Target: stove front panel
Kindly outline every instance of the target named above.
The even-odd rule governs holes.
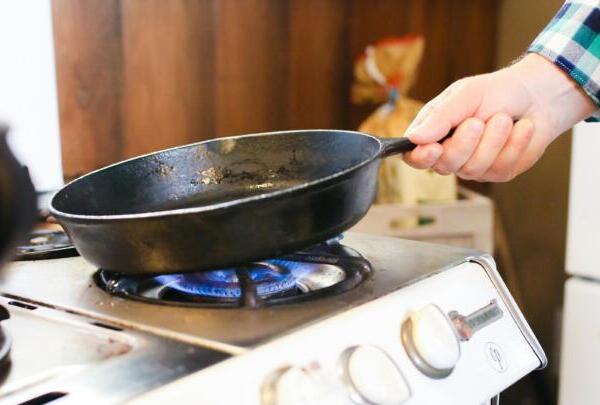
[[[543,366],[545,359],[539,357],[521,326],[522,319],[515,318],[510,298],[497,288],[497,282],[483,266],[477,263],[467,262],[341,314],[189,376],[141,397],[134,404],[177,402],[186,403],[193,397],[196,404],[341,404],[367,403],[446,404],[482,404],[536,368]],[[463,320],[471,327],[461,329],[469,339],[460,341],[457,334],[452,332],[452,324],[449,319],[458,315],[473,314]],[[413,325],[412,346],[406,343],[403,335],[408,318]],[[224,389],[224,381],[235,381],[235,389]],[[414,358],[414,346],[421,358]],[[431,368],[447,372],[432,373]]]

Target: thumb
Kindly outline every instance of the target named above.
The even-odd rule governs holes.
[[[406,131],[406,135],[413,143],[420,144],[426,144],[435,142],[446,136],[451,129],[457,126],[466,119],[473,116],[476,112],[482,98],[481,88],[473,85],[472,79],[466,79],[455,83],[429,102],[422,108]]]

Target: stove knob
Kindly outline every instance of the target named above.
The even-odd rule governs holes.
[[[308,369],[300,367],[295,367],[287,366],[276,370],[269,375],[263,384],[261,392],[261,405],[307,405],[315,403],[319,393],[318,388]]]
[[[382,350],[374,346],[357,346],[346,349],[340,358],[342,377],[352,400],[358,404],[389,405],[400,404],[410,398],[410,390],[400,371],[392,359]]]
[[[460,357],[460,346],[458,337],[453,324],[437,305],[430,304],[412,313],[404,322],[401,329],[401,339],[406,352],[413,363],[421,372],[430,377],[438,379],[447,377],[452,372]]]

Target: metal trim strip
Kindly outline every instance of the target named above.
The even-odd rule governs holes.
[[[494,259],[488,253],[480,256],[467,257],[467,261],[473,262],[481,265],[499,293],[510,314],[516,323],[518,328],[529,345],[540,361],[540,364],[537,369],[542,369],[546,367],[548,363],[547,356],[516,303],[498,272],[496,266]]]

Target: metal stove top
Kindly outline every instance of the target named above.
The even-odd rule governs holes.
[[[373,266],[373,275],[357,287],[342,294],[303,303],[257,309],[222,309],[188,308],[144,303],[112,296],[98,288],[91,278],[96,269],[79,257],[47,260],[14,262],[0,273],[0,294],[27,302],[32,302],[89,316],[114,324],[234,354],[238,354],[304,326],[334,315],[387,294],[415,280],[450,267],[464,261],[466,257],[480,255],[475,251],[376,236],[356,234],[347,234],[342,243],[360,252]]]

